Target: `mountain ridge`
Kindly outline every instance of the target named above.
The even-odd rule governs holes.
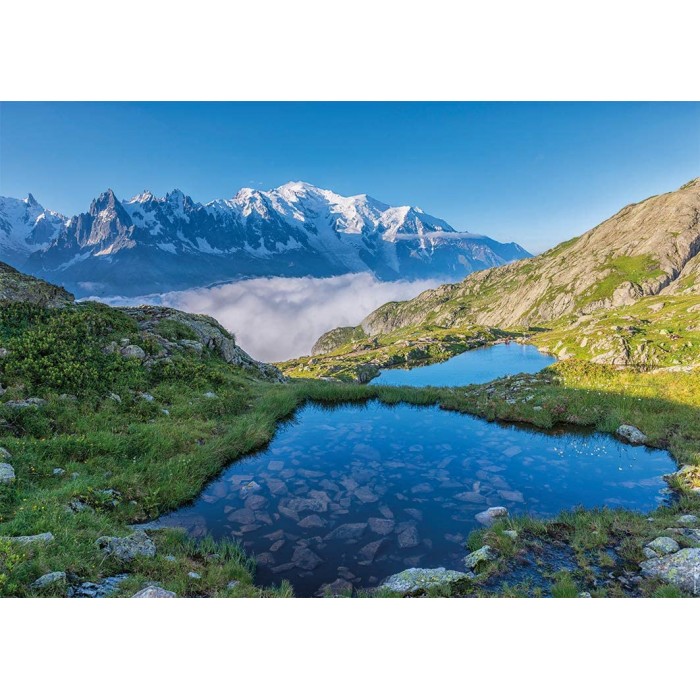
[[[216,199],[202,205],[177,189],[160,198],[147,191],[121,201],[110,188],[94,199],[87,211],[69,218],[56,214],[42,230],[41,243],[33,239],[41,217],[48,214],[35,201],[0,198],[0,232],[5,231],[5,241],[0,237],[0,254],[12,248],[11,262],[27,272],[66,286],[77,293],[145,293],[178,289],[253,276],[327,276],[356,272],[370,272],[381,279],[455,278],[474,270],[502,264],[531,255],[516,243],[500,243],[487,237],[455,230],[450,224],[412,205],[391,206],[364,194],[347,197],[303,182],[290,182],[269,191],[243,188],[231,199]]]

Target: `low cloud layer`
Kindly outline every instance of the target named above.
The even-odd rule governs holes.
[[[100,300],[113,305],[157,304],[212,316],[235,335],[238,343],[255,358],[266,361],[279,361],[307,354],[318,337],[334,327],[356,325],[369,313],[386,302],[405,300],[439,284],[437,280],[423,280],[412,282],[380,282],[367,273],[345,275],[329,278],[260,278],[226,284],[211,288],[200,288],[132,298],[118,297],[104,298]]]

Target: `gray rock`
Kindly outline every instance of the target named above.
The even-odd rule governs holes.
[[[394,520],[381,518],[369,518],[368,523],[370,530],[375,533],[381,535],[387,535],[391,533],[395,526]]]
[[[360,538],[364,533],[367,527],[367,523],[346,523],[336,528],[327,535],[326,539],[332,540],[339,539],[343,539],[347,540]]]
[[[370,543],[361,548],[358,552],[358,559],[360,564],[368,565],[373,562],[379,551],[385,541],[384,538]]]
[[[140,398],[148,402],[152,402],[156,399],[149,393],[145,392],[140,392],[138,395]]]
[[[117,591],[121,583],[128,578],[128,574],[119,574],[101,580],[97,583],[91,582],[84,582],[79,586],[68,589],[68,597],[87,598],[103,598],[108,596]]]
[[[139,346],[130,344],[123,347],[121,351],[121,355],[126,358],[132,358],[142,360],[146,358],[146,352]]]
[[[240,585],[240,581],[238,580],[232,580],[227,583],[227,589],[231,590],[236,588]]]
[[[13,459],[11,454],[6,448],[2,447],[0,447],[0,458],[10,461],[9,460]]]
[[[51,473],[55,476],[62,476],[66,473],[64,469],[60,468],[54,468]]]
[[[154,542],[142,531],[138,531],[126,537],[111,537],[107,536],[101,537],[96,541],[96,545],[107,554],[116,558],[124,562],[128,562],[139,556],[149,558],[155,557],[156,551],[156,547]]]
[[[317,515],[313,514],[306,517],[299,521],[298,525],[304,529],[311,528],[317,528],[322,527],[327,523]]]
[[[173,592],[158,586],[149,586],[135,593],[131,598],[175,598],[176,594]]]
[[[410,548],[417,546],[420,542],[417,529],[412,523],[399,532],[398,537],[398,541],[399,547],[403,549]]]
[[[66,573],[62,571],[58,571],[45,574],[32,583],[31,587],[38,590],[47,588],[55,584],[66,584]]]
[[[217,398],[217,394],[211,391],[207,391],[209,392],[204,393],[204,397],[213,399]]]
[[[678,524],[685,525],[691,525],[697,523],[699,519],[697,516],[690,514],[686,514],[681,516],[677,520]]]
[[[292,564],[297,567],[305,570],[310,571],[318,567],[322,563],[322,559],[307,547],[299,546],[294,549],[291,561]]]
[[[661,536],[646,544],[643,550],[651,550],[654,554],[656,556],[674,553],[680,549],[680,548],[677,542],[671,538],[666,536]]]
[[[512,540],[516,540],[518,537],[518,532],[515,530],[504,530],[502,534],[508,537]]]
[[[8,463],[0,463],[0,485],[8,485],[13,483],[16,477],[15,472],[12,466]]]
[[[469,572],[460,572],[439,567],[434,569],[411,568],[390,576],[381,584],[381,588],[394,592],[404,594],[419,592],[438,586],[446,585],[466,579],[473,578],[473,574]]]
[[[479,549],[472,552],[464,558],[465,569],[472,570],[478,565],[483,562],[493,561],[497,558],[497,554],[495,550],[488,545],[484,545]]]
[[[108,398],[118,403],[122,402],[121,396],[113,392],[108,395]]]
[[[641,570],[643,575],[648,578],[657,578],[669,584],[675,585],[683,591],[696,596],[700,596],[700,548],[686,548],[665,556],[653,558],[641,563]]]
[[[491,526],[497,519],[501,518],[508,517],[508,510],[502,506],[488,507],[488,509],[477,514],[475,518],[479,523],[487,527]]]
[[[15,409],[19,409],[36,408],[46,403],[44,399],[33,397],[23,400],[15,400],[9,401],[4,404],[5,407]]]
[[[622,424],[616,431],[617,436],[633,445],[644,444],[648,441],[648,437],[637,428],[631,425]]]
[[[188,572],[188,577],[192,579],[197,580],[201,579],[203,577],[197,572],[192,571]]]
[[[700,545],[700,529],[696,528],[668,528],[666,531],[676,537],[682,537],[691,541],[692,542]]]
[[[34,535],[30,535],[11,537],[0,538],[10,541],[22,546],[26,545],[50,543],[55,539],[51,531]]]

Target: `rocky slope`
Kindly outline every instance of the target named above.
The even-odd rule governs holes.
[[[642,297],[675,293],[698,293],[700,281],[700,179],[696,179],[674,192],[656,196],[639,203],[628,205],[612,217],[581,236],[566,242],[539,256],[470,275],[462,282],[427,291],[410,301],[384,305],[364,319],[361,325],[365,333],[372,335],[390,332],[398,328],[429,323],[447,327],[477,324],[508,328],[546,326],[567,317],[573,318],[605,308],[616,308],[632,304]]]
[[[148,192],[122,201],[110,189],[95,199],[86,212],[68,219],[44,209],[30,196],[26,201],[0,197],[0,255],[28,272],[62,284],[80,294],[139,294],[171,290],[253,276],[328,276],[352,272],[371,272],[380,279],[461,278],[464,274],[530,256],[516,243],[503,244],[484,236],[455,231],[448,223],[412,206],[390,206],[366,195],[345,196],[301,182],[292,182],[267,192],[244,187],[232,198],[199,204],[177,189],[160,198]]]
[[[19,271],[0,261],[0,305],[9,302],[27,302],[46,307],[60,307],[70,304],[74,301],[74,297],[64,289],[48,283],[34,277],[20,273]]]
[[[175,354],[185,352],[200,354],[209,350],[230,365],[241,367],[256,377],[273,382],[284,381],[284,377],[276,367],[253,359],[235,342],[235,338],[214,319],[209,316],[182,312],[171,308],[151,306],[143,306],[136,308],[122,308],[114,312],[123,314],[136,322],[140,339],[124,339],[120,346],[115,344],[105,352],[116,353],[152,363],[166,360]],[[0,311],[5,306],[21,302],[48,309],[75,307],[74,297],[63,289],[22,273],[4,263],[0,263]],[[154,346],[153,351],[149,354],[142,349],[143,344]]]
[[[357,328],[337,328],[325,334],[314,344],[314,359],[303,358],[284,364],[283,369],[293,376],[359,376],[354,368],[370,365],[389,366],[385,357],[377,364],[376,347],[405,346],[403,353],[388,353],[388,357],[403,357],[406,363],[416,338],[439,335],[448,330],[465,337],[484,327],[502,332],[525,331],[538,347],[563,359],[576,358],[620,366],[631,365],[643,368],[688,368],[700,364],[700,178],[677,190],[627,207],[582,236],[566,242],[537,257],[468,276],[464,281],[424,292],[413,300],[386,304],[367,316]]]

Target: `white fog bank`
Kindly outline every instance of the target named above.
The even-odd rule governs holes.
[[[278,361],[309,354],[313,344],[320,335],[335,327],[356,325],[369,313],[386,302],[409,299],[423,291],[441,284],[439,280],[424,280],[409,282],[380,282],[367,273],[345,275],[329,278],[260,278],[225,284],[210,288],[200,288],[136,297],[111,297],[98,299],[111,305],[134,306],[145,304],[164,305],[195,313],[203,313],[214,317],[226,328],[235,334],[238,344],[257,360]]]

